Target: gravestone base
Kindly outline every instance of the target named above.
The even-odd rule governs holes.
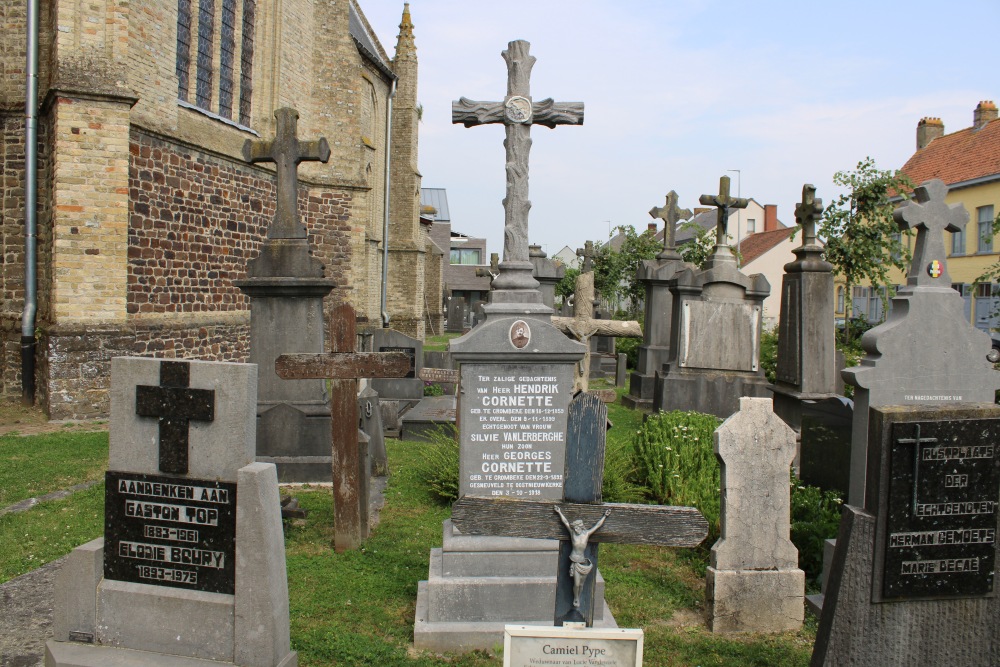
[[[629,392],[621,397],[622,403],[627,407],[634,410],[640,410],[646,412],[652,412],[653,408],[653,398],[655,391],[656,378],[654,374],[646,375],[634,370],[630,377],[629,384]]]
[[[330,478],[332,461],[330,440],[331,434],[331,419],[329,403],[309,404],[282,403],[269,405],[258,402],[257,433],[258,440],[257,461],[276,464],[279,483],[327,482]],[[296,437],[288,436],[296,433]]]
[[[653,410],[667,412],[676,410],[685,411],[691,410],[712,414],[725,419],[739,410],[741,397],[754,397],[765,398],[770,397],[769,384],[763,376],[757,374],[717,371],[681,372],[658,373],[653,403]]]
[[[456,416],[456,396],[429,396],[423,398],[418,404],[408,411],[401,417],[400,439],[404,441],[414,441],[425,442],[431,439],[432,435],[442,429],[450,429],[454,427]]]
[[[796,631],[801,628],[804,618],[803,592],[805,587],[805,574],[799,569],[761,571],[749,570],[738,571],[728,570],[718,570],[710,566],[707,570],[707,619],[710,630],[717,633],[746,632],[773,632]]]
[[[491,648],[503,639],[504,626],[508,624],[553,625],[559,545],[557,540],[462,535],[453,528],[450,519],[443,523],[443,547],[431,551],[429,579],[419,583],[414,631],[415,648],[440,652],[455,652]],[[598,569],[596,573],[594,627],[618,627],[604,600],[604,581]]]
[[[804,404],[834,398],[835,394],[827,393],[807,393],[798,391],[782,385],[772,385],[771,390],[773,394],[773,412],[795,431],[801,434]]]
[[[1000,664],[1000,598],[917,600],[872,604],[876,517],[854,506],[845,506],[819,628],[811,663],[813,667],[846,665],[913,665],[917,666],[960,665],[964,667],[986,667]]]
[[[236,593],[231,595],[104,579],[104,537],[76,548],[57,577],[53,637],[46,645],[46,667],[177,667],[219,665],[255,667],[295,667],[298,654],[289,650],[287,591],[277,477],[272,465],[257,462],[238,470],[236,510],[237,534],[235,563]],[[279,545],[282,554],[278,558],[261,545]]]

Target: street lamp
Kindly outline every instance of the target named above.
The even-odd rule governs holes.
[[[737,209],[738,216],[737,229],[737,268],[740,264],[739,248],[741,239],[741,225],[742,209]],[[730,169],[726,172],[733,172],[737,173],[738,183],[738,192],[737,197],[741,198],[741,169]]]

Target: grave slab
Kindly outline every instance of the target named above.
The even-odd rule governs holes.
[[[427,396],[401,417],[401,439],[405,441],[427,441],[433,433],[443,428],[454,427],[457,402],[455,396]]]

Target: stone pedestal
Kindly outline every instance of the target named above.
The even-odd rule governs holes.
[[[251,325],[249,362],[259,365],[257,412],[257,457],[259,461],[275,463],[281,482],[329,482],[332,468],[330,407],[324,379],[282,380],[274,372],[274,361],[283,353],[324,353],[323,324],[323,299],[335,286],[334,281],[323,277],[324,267],[309,254],[308,240],[303,239],[267,239],[262,246],[260,255],[248,263],[248,278],[233,283],[250,298]]]
[[[543,303],[550,308],[554,308],[556,287],[565,275],[565,268],[562,264],[547,258],[547,254],[543,251],[540,245],[529,245],[529,259],[534,267],[533,276],[539,283],[538,291],[540,292]]]
[[[664,259],[645,260],[637,271],[637,277],[645,286],[645,308],[643,330],[643,344],[639,347],[637,365],[631,376],[628,393],[622,397],[623,404],[631,408],[652,411],[657,371],[670,360],[670,340],[673,315],[673,296],[668,287],[668,282],[679,270],[691,267],[678,256]]]

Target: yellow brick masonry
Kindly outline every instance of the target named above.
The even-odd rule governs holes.
[[[79,322],[120,322],[126,319],[126,294],[128,233],[129,105],[118,102],[57,98],[55,105],[54,139],[55,147],[52,179],[54,243],[52,261],[53,288],[52,311],[54,323]]]

